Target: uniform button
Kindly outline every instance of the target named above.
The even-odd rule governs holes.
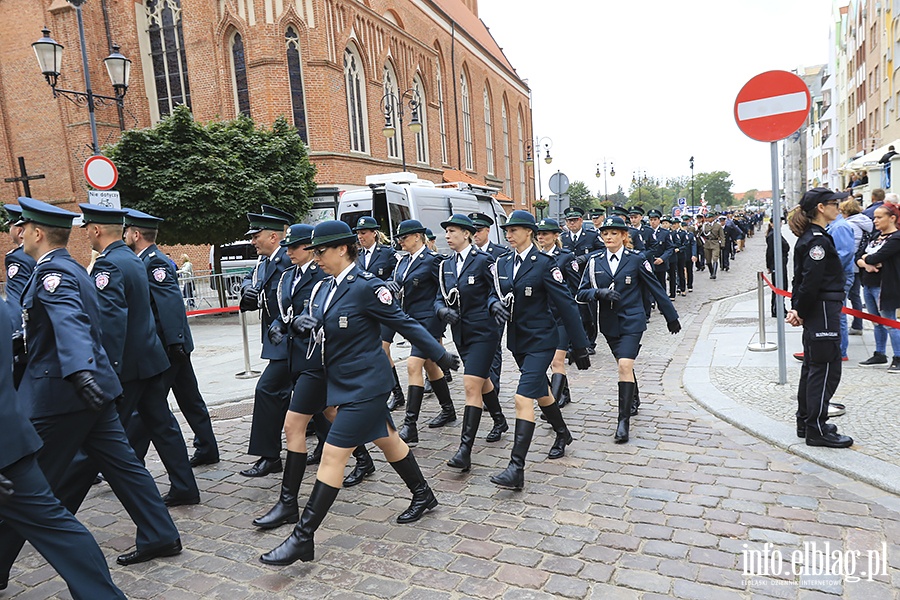
[[[49,373],[48,369],[47,371],[46,369],[44,372],[45,375],[48,375]]]
[[[94,360],[92,357],[90,358],[89,358],[87,362],[90,364],[92,364]]]

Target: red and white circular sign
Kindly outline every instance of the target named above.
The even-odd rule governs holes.
[[[93,155],[84,163],[83,172],[88,184],[98,190],[108,190],[112,188],[116,185],[118,178],[118,172],[113,162],[107,157],[100,155]]]
[[[810,101],[809,89],[803,80],[795,74],[785,71],[776,70],[762,73],[754,77],[745,84],[737,96],[734,106],[734,115],[738,126],[744,134],[757,141],[774,142],[788,137],[800,128],[809,115]]]

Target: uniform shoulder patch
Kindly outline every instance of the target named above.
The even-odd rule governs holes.
[[[553,279],[559,283],[563,283],[564,278],[562,273],[558,267],[552,267],[551,272]]]
[[[648,272],[652,273],[653,271],[652,267],[648,261],[646,260],[644,260],[642,264],[643,264],[643,266]]]
[[[57,289],[62,280],[62,275],[59,273],[48,273],[42,277],[42,283],[43,287],[47,292],[52,293]]]
[[[577,261],[576,260],[572,260],[570,264],[571,267],[574,272],[579,272],[579,266]]]
[[[816,245],[811,248],[809,252],[809,256],[814,260],[818,261],[822,260],[825,256],[825,252],[824,248],[820,245]]]
[[[159,267],[152,270],[152,275],[155,281],[160,282],[164,282],[167,276],[167,271],[165,267]]]
[[[102,290],[106,288],[110,282],[110,273],[106,271],[96,273],[94,276],[95,284],[98,290]]]
[[[390,291],[384,286],[381,286],[376,289],[376,295],[379,301],[386,305],[390,305],[393,301],[393,297]]]
[[[11,263],[7,269],[7,278],[10,279],[16,276],[19,271],[19,265],[16,263]]]

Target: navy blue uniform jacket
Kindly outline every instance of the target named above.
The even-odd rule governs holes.
[[[401,285],[402,293],[400,299],[400,306],[403,311],[421,324],[435,337],[441,336],[445,328],[445,324],[437,318],[434,305],[435,296],[439,293],[438,278],[442,257],[425,247],[413,262],[410,254],[404,256],[397,265],[391,280]]]
[[[377,277],[383,280],[387,280],[393,272],[396,264],[396,254],[392,248],[386,245],[376,243],[373,248],[373,254],[370,260],[368,268],[364,267],[363,249],[360,245],[357,261],[357,265],[361,270],[370,272]]]
[[[578,238],[577,242],[573,243],[572,238],[572,232],[567,229],[561,234],[560,239],[563,249],[574,254],[576,257],[588,255],[595,251],[605,247],[597,231],[587,229],[583,229]]]
[[[650,228],[645,234],[644,242],[645,246],[644,256],[647,258],[654,270],[666,270],[668,266],[668,262],[674,253],[674,245],[669,231],[660,226],[655,232]],[[660,258],[664,261],[658,265],[654,264],[655,258]]]
[[[269,360],[287,360],[288,352],[288,344],[273,345],[268,338],[267,331],[275,319],[279,317],[277,298],[277,292],[281,274],[292,265],[283,248],[279,247],[268,259],[261,256],[255,268],[245,276],[241,286],[242,293],[250,285],[261,291],[258,297],[258,307],[261,311],[261,331],[262,347],[261,358]]]
[[[304,371],[317,370],[322,369],[321,353],[317,348],[307,360],[310,346],[309,342],[310,334],[298,335],[290,328],[290,324],[294,317],[299,315],[309,307],[309,300],[315,284],[328,277],[313,260],[295,284],[296,275],[301,272],[299,265],[294,265],[283,272],[280,282],[280,310],[279,317],[287,325],[287,333],[281,344],[288,344],[288,363],[292,376]]]
[[[339,405],[387,395],[394,386],[390,363],[382,348],[381,325],[399,333],[413,345],[421,349],[430,359],[438,361],[446,351],[424,327],[401,311],[384,282],[354,265],[335,291],[327,310],[323,310],[333,278],[326,278],[311,299],[311,312],[322,324],[324,335],[321,350],[326,373],[328,405]]]
[[[475,343],[499,343],[500,333],[496,323],[489,313],[489,306],[498,301],[494,284],[492,267],[494,260],[491,256],[472,245],[464,262],[458,278],[456,271],[456,253],[440,264],[440,276],[445,290],[450,298],[449,303],[439,288],[434,301],[434,312],[444,307],[451,307],[460,313],[460,321],[451,327],[454,342],[458,345],[469,345]]]
[[[0,422],[3,428],[3,433],[0,437],[0,471],[24,457],[33,454],[42,446],[42,442],[29,420],[24,415],[18,403],[18,398],[13,383],[11,365],[12,367],[11,329],[9,325],[9,311],[4,304],[0,302],[0,369]]]
[[[503,246],[499,245],[489,242],[486,248],[482,249],[483,248],[478,247],[478,249],[491,255],[495,260],[501,257],[506,254],[510,251],[508,247]]]
[[[575,259],[574,254],[556,248],[547,255],[554,258],[558,267],[563,274],[567,286],[574,297],[580,284],[581,274],[581,268]],[[555,305],[551,304],[551,311],[559,328],[564,326],[562,319]]]
[[[96,259],[90,275],[94,282],[100,307],[100,327],[102,334],[103,345],[114,369],[123,382],[146,379],[169,369],[169,361],[156,332],[155,321],[150,304],[150,294],[146,271],[142,262],[123,241],[119,240],[110,244]]]
[[[620,299],[614,303],[598,301],[600,331],[607,337],[619,337],[623,335],[641,333],[646,330],[646,314],[643,299],[644,292],[652,295],[663,314],[667,322],[678,319],[678,314],[662,286],[654,274],[651,264],[638,252],[625,248],[619,265],[614,276],[610,272],[606,250],[600,251],[590,258],[586,265],[577,296],[578,301],[584,303],[592,299],[593,282],[596,282],[596,289],[611,288],[620,293]]]
[[[152,311],[155,318],[157,333],[162,343],[166,348],[176,344],[182,344],[186,353],[190,353],[194,348],[192,337],[185,310],[183,298],[177,279],[177,274],[174,267],[154,243],[139,254],[148,275]]]
[[[589,347],[589,343],[585,334],[578,309],[573,297],[565,283],[565,279],[554,258],[540,252],[536,246],[532,246],[518,272],[517,277],[513,279],[515,252],[511,252],[497,262],[497,272],[501,294],[505,297],[511,293],[514,300],[511,308],[512,318],[507,327],[507,347],[514,354],[555,349],[558,341],[557,323],[549,304],[554,304],[571,341],[572,347],[576,349]]]
[[[19,390],[19,396],[28,402],[31,418],[65,414],[85,410],[85,404],[76,394],[75,387],[63,378],[79,371],[91,371],[99,386],[109,395],[110,401],[122,394],[122,387],[103,347],[100,328],[101,318],[95,283],[82,266],[73,259],[66,249],[60,248],[49,253],[38,263],[22,297],[26,334],[28,342],[28,363]]]
[[[5,256],[6,279],[5,290],[8,309],[8,316],[13,332],[21,328],[21,297],[27,282],[33,271],[35,264],[35,260],[24,252],[24,248],[20,246],[9,251]]]

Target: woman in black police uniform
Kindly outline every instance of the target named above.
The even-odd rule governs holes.
[[[407,255],[400,260],[386,285],[397,300],[402,310],[428,330],[435,340],[440,340],[446,325],[435,315],[434,298],[438,290],[438,270],[441,259],[439,255],[425,247],[425,228],[418,220],[407,220],[400,223],[396,238]],[[408,443],[418,443],[417,422],[425,390],[422,372],[424,368],[441,408],[441,414],[452,413],[452,420],[455,420],[455,411],[444,372],[431,360],[427,359],[422,349],[413,345],[407,363],[409,385],[407,392],[407,408],[404,422],[399,431],[399,437]],[[444,426],[447,422],[442,419],[428,426]]]
[[[502,413],[496,389],[489,377],[492,362],[500,337],[494,312],[503,308],[490,309],[499,302],[494,292],[492,271],[493,257],[475,247],[473,243],[475,224],[467,215],[456,214],[441,224],[446,232],[446,239],[453,255],[441,263],[438,292],[434,301],[434,311],[442,322],[450,324],[454,342],[464,364],[464,384],[466,399],[460,448],[447,465],[467,471],[471,468],[471,452],[484,407],[492,414],[500,415],[487,439],[490,442],[499,440],[502,433],[509,429]]]
[[[616,443],[628,442],[630,417],[638,413],[635,401],[637,385],[634,369],[634,363],[639,351],[641,338],[647,324],[644,305],[645,297],[653,298],[667,321],[668,330],[675,335],[681,328],[677,313],[664,288],[655,275],[652,266],[641,254],[626,247],[629,237],[629,227],[621,217],[612,216],[605,219],[600,229],[605,248],[591,256],[585,269],[577,296],[578,302],[598,301],[600,329],[617,361],[618,369],[618,421],[614,439]]]
[[[803,326],[803,362],[798,389],[797,432],[799,437],[806,437],[806,445],[842,448],[850,447],[854,441],[849,436],[839,435],[835,426],[828,423],[828,404],[840,381],[842,367],[840,345],[840,315],[844,300],[844,272],[832,238],[824,228],[839,215],[839,201],[850,194],[843,192],[834,192],[827,188],[814,188],[804,193],[797,208],[791,213],[788,223],[791,230],[798,238],[794,248],[794,275],[792,283],[791,309],[786,316],[786,322],[794,326]]]
[[[555,259],[557,266],[563,274],[570,292],[574,295],[578,289],[580,281],[580,268],[574,254],[561,249],[562,245],[559,239],[561,230],[557,221],[553,219],[543,219],[537,225],[537,240],[541,251]],[[550,392],[561,409],[571,400],[567,378],[566,363],[566,357],[569,345],[569,338],[563,322],[555,305],[551,305],[551,310],[557,323],[557,329],[559,338],[551,365],[551,379]]]
[[[263,563],[281,565],[314,559],[313,535],[333,503],[342,484],[344,468],[355,446],[374,441],[413,494],[411,505],[396,518],[399,523],[413,522],[438,504],[406,443],[399,438],[385,401],[394,382],[382,376],[390,366],[380,344],[382,325],[394,329],[423,351],[425,357],[435,361],[442,369],[458,369],[459,359],[445,350],[426,329],[402,312],[384,283],[369,272],[362,271],[355,262],[357,255],[355,238],[347,225],[340,221],[326,221],[315,226],[309,249],[313,249],[319,266],[330,275],[312,290],[308,309],[293,319],[291,327],[300,332],[311,331],[316,344],[312,351],[320,352],[325,366],[328,406],[337,406],[337,413],[328,435],[314,486],[307,504],[290,537],[273,550],[259,557]]]
[[[293,319],[307,309],[312,289],[327,276],[314,262],[312,252],[303,247],[310,242],[313,227],[305,224],[294,224],[279,245],[285,247],[292,266],[284,271],[280,279],[277,294],[279,315],[268,330],[269,340],[276,346],[283,343],[288,345],[288,363],[294,385],[290,406],[285,418],[284,427],[287,443],[287,452],[279,498],[274,507],[265,515],[252,521],[254,525],[262,529],[271,529],[287,523],[295,523],[299,520],[298,492],[307,463],[306,429],[312,417],[316,415],[316,431],[321,447],[330,427],[330,420],[322,415],[326,408],[326,380],[320,352],[309,353],[309,332],[299,333],[290,327]],[[334,408],[328,407],[329,417],[334,418]]]
[[[515,396],[516,416],[515,439],[508,468],[490,479],[498,486],[519,490],[523,488],[525,458],[534,433],[534,402],[535,398],[557,437],[547,457],[553,459],[564,456],[566,446],[573,441],[558,405],[550,394],[546,373],[555,355],[558,339],[557,324],[550,307],[552,302],[563,321],[573,347],[571,355],[579,370],[589,368],[588,341],[583,328],[577,306],[565,283],[564,276],[553,258],[540,252],[533,243],[537,226],[532,214],[516,209],[503,226],[511,251],[497,262],[495,271],[499,300],[494,300],[490,310],[499,316],[510,315],[507,330],[507,346],[519,366],[520,376]]]

